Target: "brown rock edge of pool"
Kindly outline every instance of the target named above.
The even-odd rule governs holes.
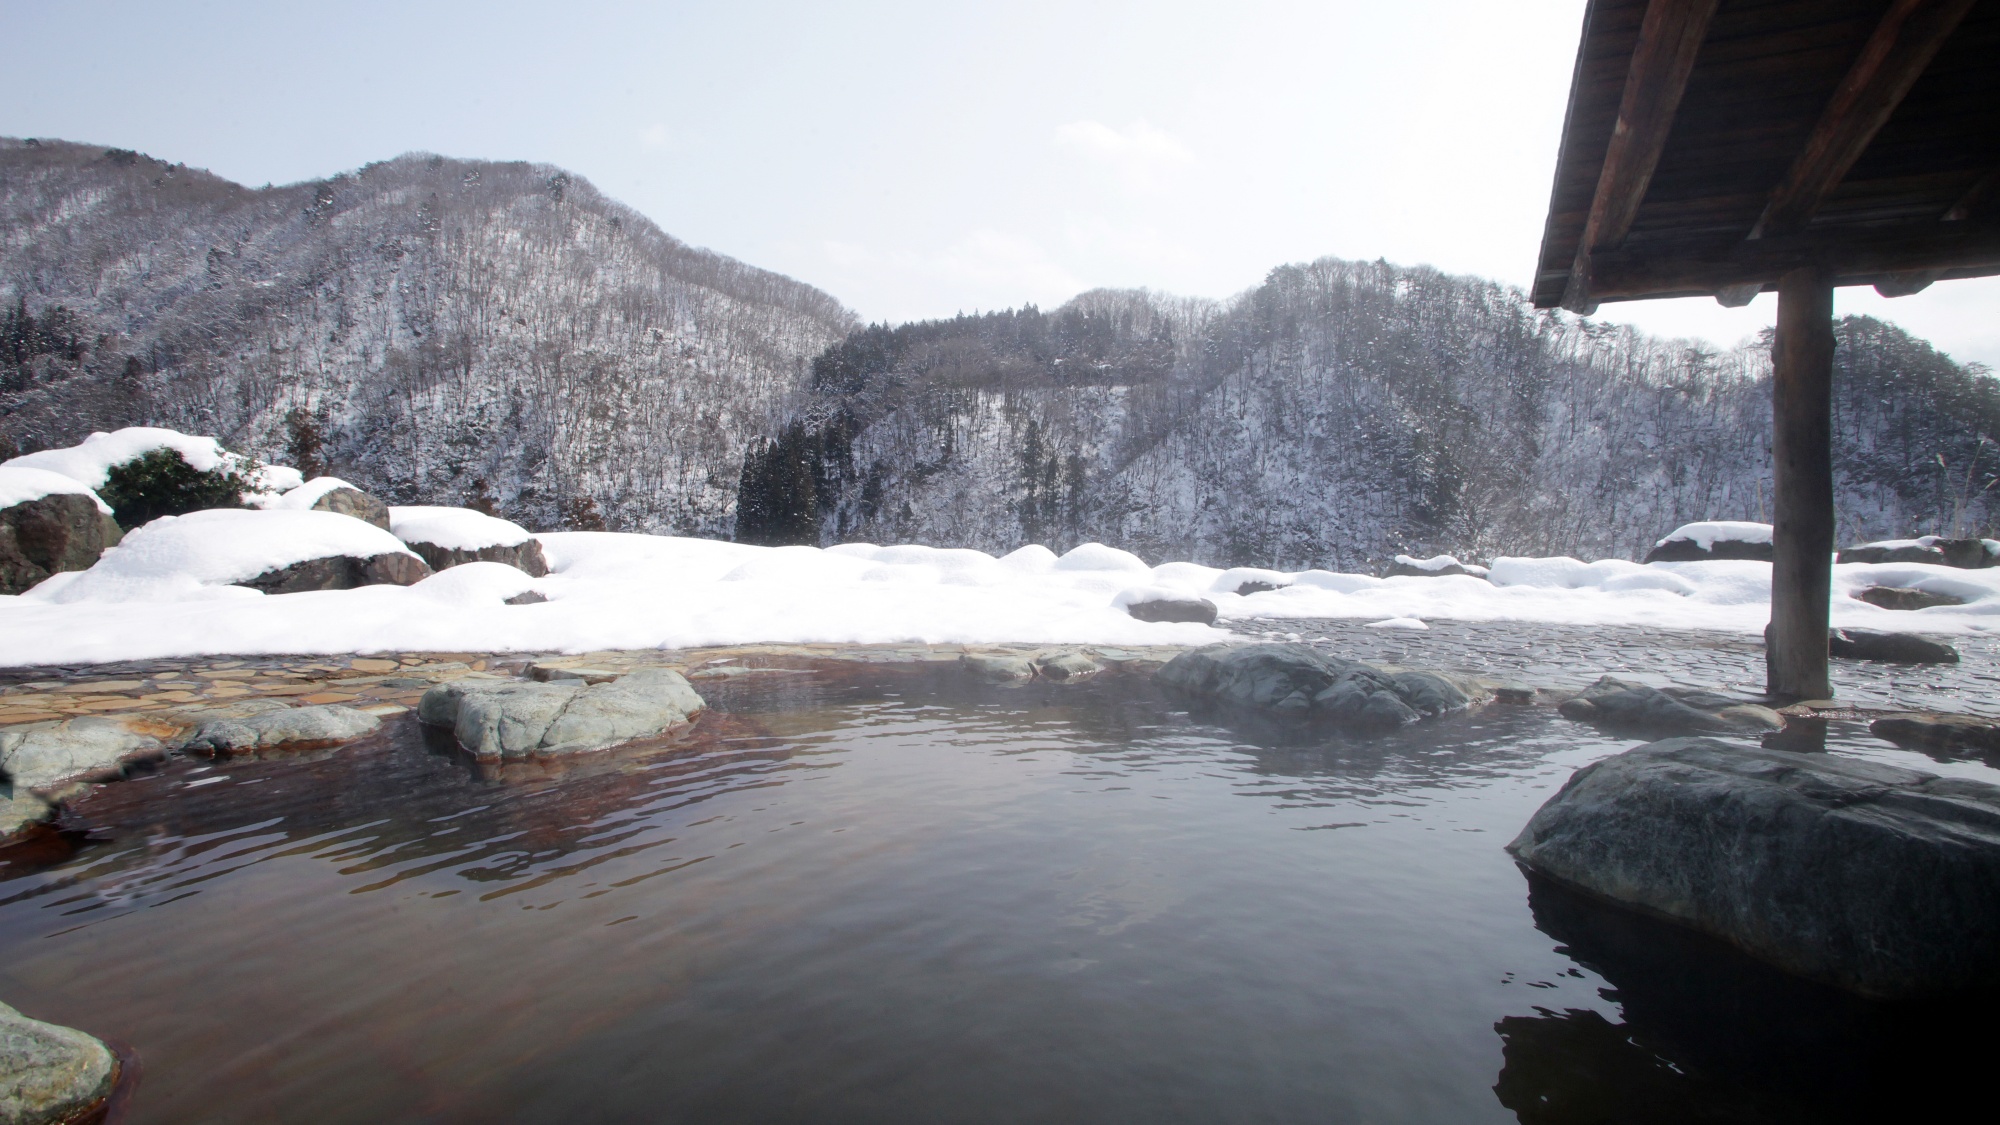
[[[1720,938],[1782,969],[1872,997],[1909,1000],[2000,986],[2000,786],[1852,759],[1767,749],[1703,738],[1679,738],[1650,743],[1583,767],[1538,811],[1508,849],[1524,866],[1601,899],[1672,920]]]

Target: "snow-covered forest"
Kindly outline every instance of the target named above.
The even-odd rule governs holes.
[[[1768,506],[1769,356],[1760,346],[1721,353],[1530,308],[1515,288],[1426,269],[1328,259],[1274,269],[1262,285],[1227,302],[1100,290],[1048,312],[1032,309],[868,328],[825,292],[681,243],[573,176],[551,167],[406,156],[325,181],[254,189],[136,153],[52,141],[0,143],[0,455],[73,443],[93,431],[146,423],[215,435],[236,449],[348,479],[396,503],[475,504],[539,529],[603,527],[778,542],[909,541],[1003,552],[1033,541],[1061,550],[1091,539],[1156,557],[1283,568],[1365,569],[1395,554],[1636,556],[1672,527],[1696,519],[1760,519]],[[1843,541],[1999,529],[2000,388],[1888,324],[1852,318],[1840,325],[1835,418]]]
[[[1722,353],[1530,308],[1517,289],[1425,269],[1326,259],[1273,270],[1263,285],[1229,302],[1186,301],[1140,292],[1090,292],[1047,314],[1034,308],[857,332],[814,362],[813,394],[747,463],[739,533],[761,541],[913,541],[1005,550],[1025,542],[1116,544],[1149,557],[1197,559],[1217,565],[1365,569],[1400,552],[1637,557],[1674,526],[1697,519],[1768,519],[1770,400],[1768,343]],[[1992,533],[2000,459],[2000,386],[1888,324],[1855,317],[1840,323],[1835,422],[1843,541],[1932,532]]]

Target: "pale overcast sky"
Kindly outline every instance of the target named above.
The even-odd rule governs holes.
[[[57,137],[137,149],[252,184],[317,178],[411,150],[561,164],[687,241],[817,284],[870,320],[899,320],[1035,302],[1049,307],[1088,287],[1131,286],[1221,298],[1257,283],[1270,267],[1325,255],[1432,265],[1525,286],[1533,272],[1583,0],[1060,3],[540,3],[76,3],[0,0],[0,41],[8,44],[0,135]],[[2000,280],[1944,283],[1891,303],[1866,290],[1841,289],[1838,308],[1892,318],[1962,359],[2000,365]],[[1773,296],[1727,311],[1707,299],[1605,306],[1603,317],[1729,345],[1771,322]]]

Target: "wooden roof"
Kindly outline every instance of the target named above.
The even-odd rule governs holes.
[[[1604,301],[1714,294],[1726,304],[1741,305],[1793,267],[1818,265],[1838,284],[1874,284],[1891,296],[1915,291],[1934,280],[2000,272],[2000,0],[1591,0],[1587,8],[1534,289],[1534,305],[1588,312]]]

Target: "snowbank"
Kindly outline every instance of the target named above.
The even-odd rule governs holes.
[[[1705,551],[1712,551],[1716,541],[1728,541],[1748,543],[1770,543],[1772,539],[1772,526],[1764,523],[1739,521],[1704,521],[1683,525],[1656,542],[1656,548],[1674,541],[1690,541]]]
[[[403,550],[393,537],[361,521],[321,511],[207,511],[145,525],[89,572],[54,577],[24,596],[0,598],[0,666],[226,653],[401,651],[566,651],[775,642],[882,643],[1200,644],[1224,638],[1222,628],[1134,620],[1121,605],[1164,597],[1207,598],[1227,621],[1341,619],[1393,629],[1457,620],[1647,626],[1759,633],[1767,620],[1770,564],[1747,559],[1660,563],[1511,558],[1495,559],[1491,576],[1383,577],[1322,571],[1224,570],[1181,561],[1152,566],[1128,553],[1092,543],[1061,556],[1034,546],[997,558],[975,551],[913,546],[768,547],[638,534],[574,532],[539,535],[552,570],[539,580],[496,562],[456,566],[409,587],[380,586],[269,597],[227,584],[307,557]],[[1834,568],[1834,625],[1953,633],[2000,627],[2000,571],[1908,564],[1841,564]],[[1964,604],[1898,613],[1857,601],[1852,595],[1873,585],[1911,587],[1963,598]],[[491,530],[506,521],[456,511],[438,524]],[[510,607],[505,600],[531,589],[548,601]]]
[[[52,586],[53,577],[20,598],[57,604],[202,601],[264,597],[259,591],[230,585],[297,562],[331,556],[370,557],[386,553],[411,554],[399,540],[379,528],[347,516],[327,512],[220,509],[156,519],[131,532],[91,568]],[[149,629],[144,610],[129,609],[132,633]]]
[[[512,522],[465,508],[430,506],[390,506],[391,533],[404,542],[422,542],[453,550],[478,550],[486,547],[519,545],[532,537],[528,531]]]
[[[71,477],[48,469],[20,466],[11,461],[0,467],[0,509],[58,494],[82,494],[90,496],[102,513],[109,515],[113,511],[92,489]]]

